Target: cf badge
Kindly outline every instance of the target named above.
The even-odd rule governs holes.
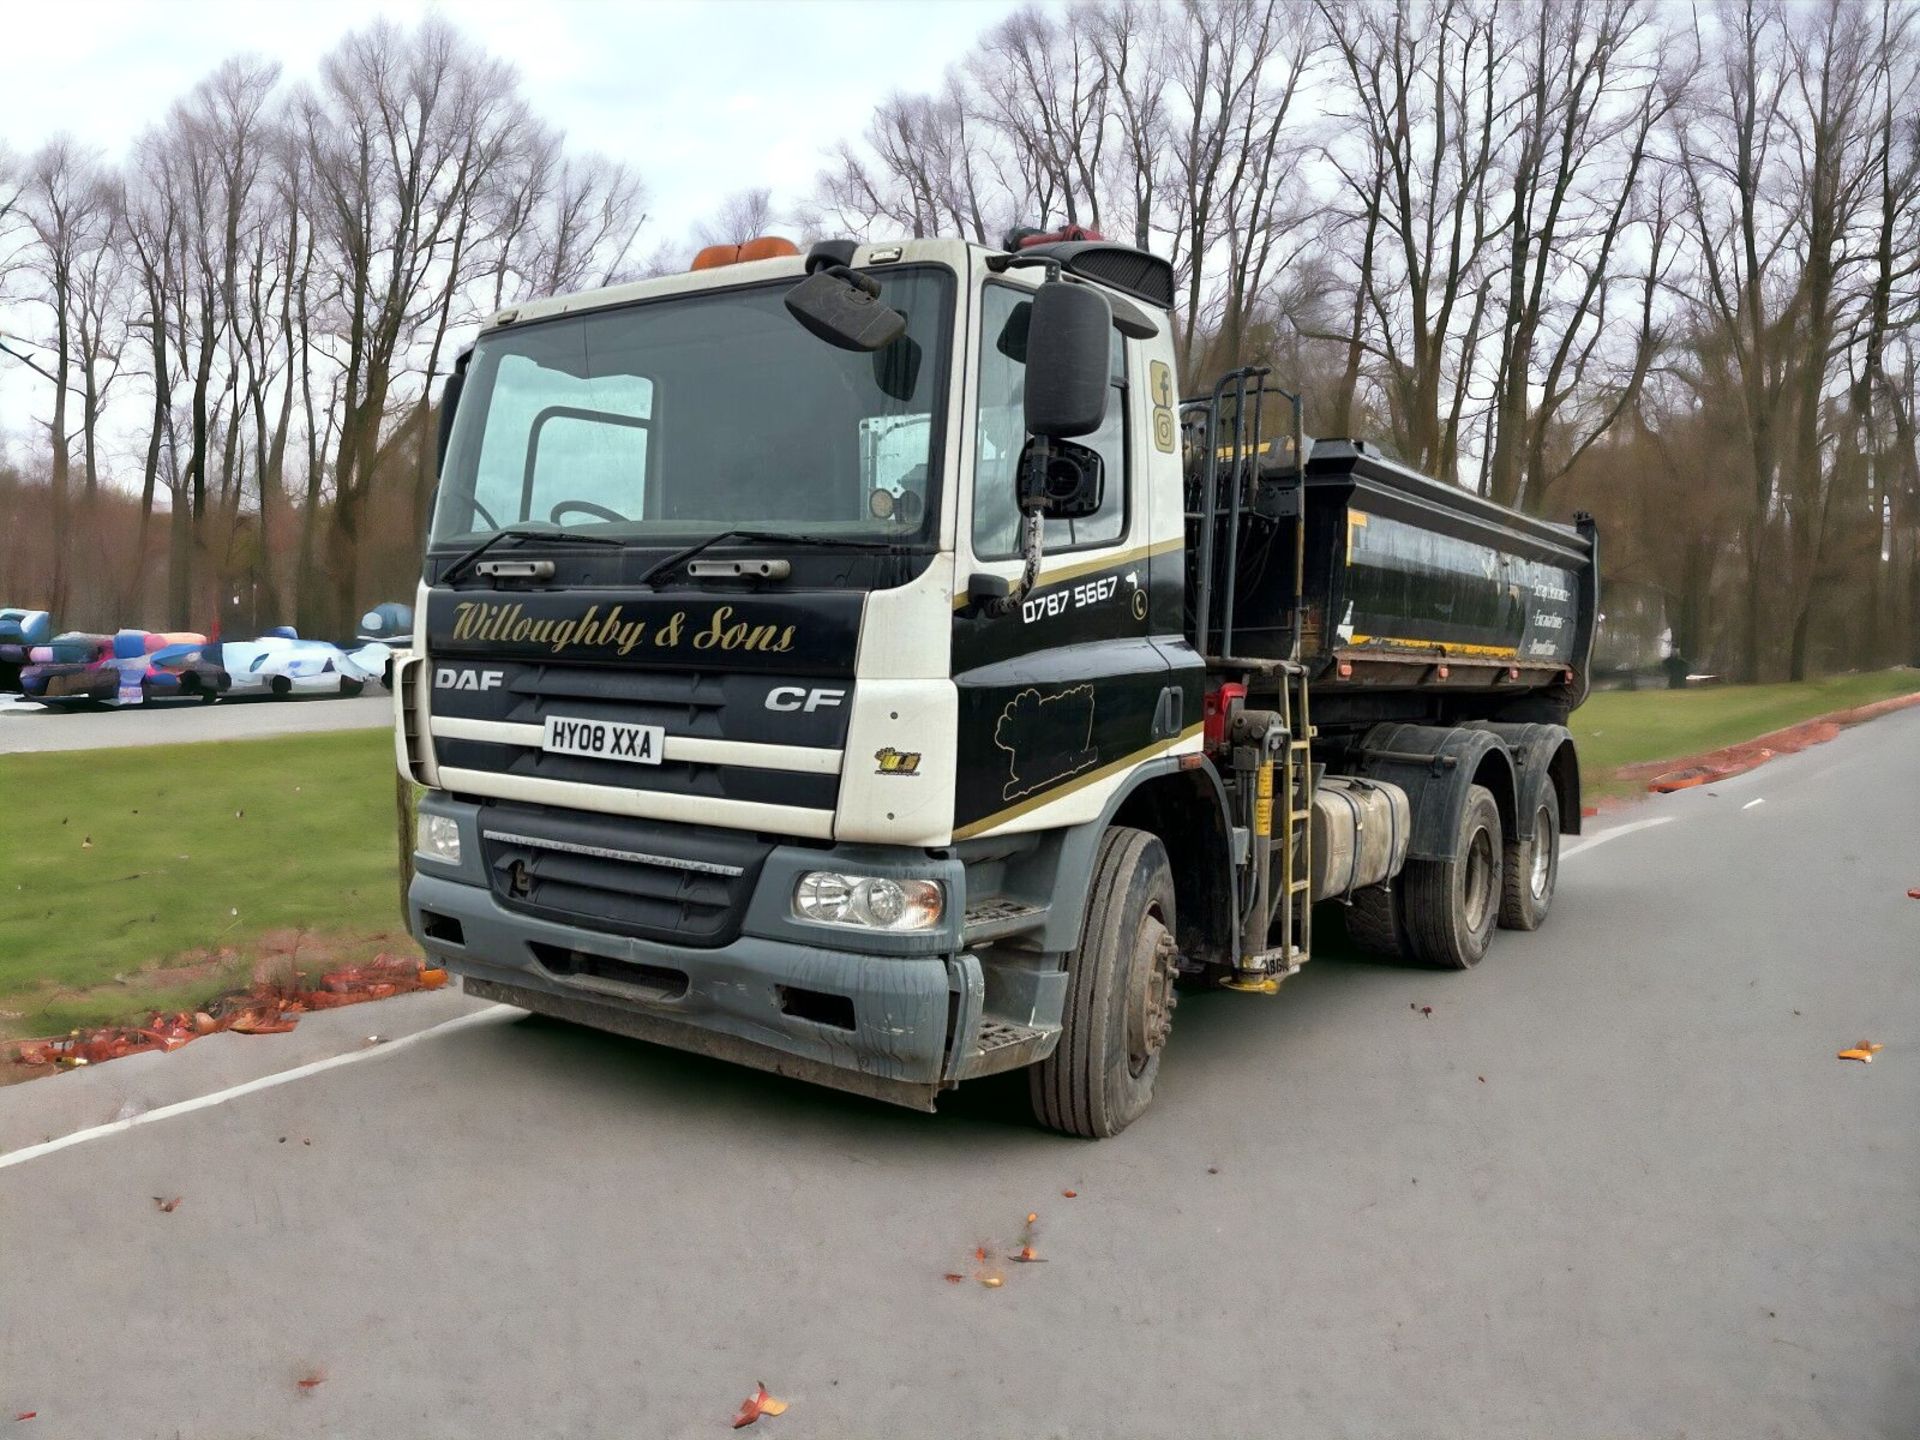
[[[802,712],[811,713],[819,709],[840,706],[846,692],[842,689],[810,689],[799,686],[778,686],[769,691],[764,702],[767,709],[780,712]]]

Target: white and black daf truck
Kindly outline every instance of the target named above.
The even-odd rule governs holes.
[[[396,670],[397,761],[420,793],[408,905],[414,934],[476,996],[924,1109],[965,1079],[1026,1067],[1039,1120],[1079,1136],[1116,1134],[1149,1104],[1181,983],[1268,994],[1311,957],[1314,905],[1339,904],[1358,944],[1463,969],[1482,959],[1496,926],[1537,927],[1553,899],[1560,835],[1580,829],[1579,765],[1564,722],[1584,696],[1598,589],[1594,531],[1511,513],[1350,441],[1305,442],[1297,400],[1246,369],[1185,404],[1177,396],[1170,267],[1150,254],[1095,239],[1024,236],[1000,250],[952,241],[751,245],[702,254],[692,273],[518,306],[491,318],[444,393],[439,484],[410,653]]]

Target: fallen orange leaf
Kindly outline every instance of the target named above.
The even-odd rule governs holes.
[[[755,1392],[743,1401],[732,1423],[732,1428],[738,1429],[753,1424],[763,1415],[776,1416],[785,1412],[788,1407],[787,1402],[776,1399],[767,1392],[763,1382],[757,1382]]]
[[[1037,1222],[1037,1212],[1029,1212],[1026,1217],[1026,1223],[1031,1226]]]
[[[324,1383],[327,1377],[323,1371],[316,1370],[303,1377],[297,1379],[296,1384],[301,1391],[310,1393]]]
[[[1077,1198],[1077,1191],[1070,1189],[1062,1191],[1063,1198]]]
[[[15,1417],[15,1423],[29,1421],[35,1419],[37,1415],[37,1411],[30,1410],[17,1413]]]
[[[946,1272],[943,1277],[948,1283],[958,1284],[962,1282],[965,1278],[963,1274],[955,1272]]]
[[[1000,1288],[1004,1283],[1003,1277],[996,1275],[986,1275],[981,1277],[981,1284],[989,1288]]]
[[[1837,1058],[1853,1060],[1870,1063],[1874,1054],[1884,1049],[1884,1044],[1863,1040],[1856,1043],[1855,1047],[1843,1050],[1837,1054]]]

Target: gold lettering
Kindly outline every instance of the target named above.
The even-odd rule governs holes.
[[[703,650],[723,646],[726,631],[725,622],[732,615],[733,607],[723,606],[716,609],[711,615],[708,629],[696,635],[693,642],[695,648]]]
[[[654,647],[665,650],[677,649],[690,639],[694,649],[785,654],[793,649],[797,627],[736,620],[736,606],[716,606],[698,631],[690,631],[687,611],[675,611],[665,622],[649,630],[650,622],[624,619],[624,607],[617,604],[603,611],[597,603],[575,618],[529,617],[521,603],[457,602],[452,632],[453,639],[545,646],[554,654],[580,647],[610,648],[624,658],[649,639]]]

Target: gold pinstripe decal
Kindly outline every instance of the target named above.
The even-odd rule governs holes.
[[[1036,581],[1036,589],[1048,587],[1100,571],[1140,562],[1151,557],[1184,549],[1184,539],[1172,538],[1111,555],[1054,569],[1043,569]],[[965,593],[955,595],[952,607],[956,610],[964,608],[968,603]]]
[[[1088,786],[1109,778],[1125,769],[1165,753],[1202,733],[1203,726],[1197,723],[1187,727],[1178,735],[1161,740],[1023,801],[958,828],[953,833],[953,840],[960,841],[1001,825],[1040,807],[1066,797]]]

